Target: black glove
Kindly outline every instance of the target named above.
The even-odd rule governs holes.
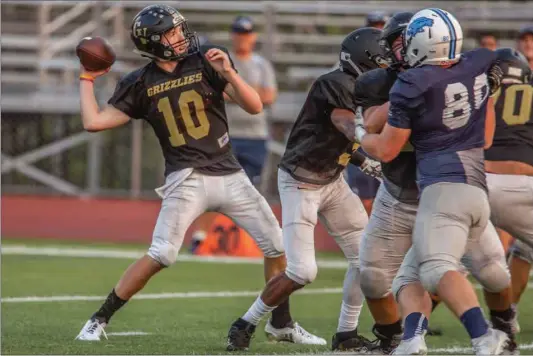
[[[504,73],[499,65],[499,62],[495,62],[488,71],[487,73],[490,92],[490,96],[492,96],[497,92],[501,85]]]

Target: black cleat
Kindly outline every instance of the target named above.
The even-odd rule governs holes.
[[[491,315],[490,319],[493,329],[499,330],[504,332],[509,336],[509,340],[504,348],[504,354],[509,355],[519,355],[518,345],[515,340],[515,334],[513,328],[513,323],[512,319],[508,321],[501,318],[497,317]]]
[[[396,334],[389,337],[379,332],[379,331],[375,324],[372,331],[377,338],[373,343],[373,354],[391,355],[400,343],[402,339],[403,334]]]
[[[239,318],[232,324],[228,333],[226,351],[247,351],[249,347],[251,339],[255,331],[256,326],[246,321],[241,318]]]
[[[357,334],[357,328],[353,331],[343,332],[337,332],[332,338],[332,351],[345,351],[366,353],[368,351],[372,349],[372,345],[370,341],[364,337]]]

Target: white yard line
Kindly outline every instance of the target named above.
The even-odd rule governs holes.
[[[1,255],[25,255],[40,256],[63,257],[100,258],[135,259],[142,257],[147,251],[123,250],[115,249],[99,248],[43,247],[34,247],[23,245],[5,245],[1,247]],[[235,264],[263,264],[263,258],[257,258],[232,257],[218,256],[201,256],[184,254],[178,256],[177,261],[188,262]],[[347,262],[343,260],[334,260],[319,259],[317,262],[319,267],[323,268],[340,269],[347,269]]]
[[[176,299],[197,298],[220,298],[243,297],[252,297],[260,295],[260,291],[222,291],[218,292],[193,292],[171,293],[138,294],[132,298],[139,300]],[[38,296],[16,297],[6,297],[1,299],[1,303],[17,303],[40,302],[57,302],[80,301],[100,301],[105,299],[105,296],[85,296],[68,295],[64,296]],[[332,294],[338,294],[342,293],[342,288],[310,288],[297,291],[297,294],[309,295]]]
[[[473,350],[469,347],[464,347],[454,346],[456,347],[444,348],[439,348],[429,349],[427,350],[431,353],[437,353],[456,354],[472,354]],[[529,343],[531,344],[525,344],[519,345],[519,349],[522,350],[529,350],[533,349],[533,343]]]
[[[140,300],[178,299],[197,298],[223,298],[246,297],[253,297],[259,295],[260,291],[221,291],[217,292],[208,291],[204,292],[186,292],[166,293],[138,294],[132,298]],[[62,296],[36,296],[14,297],[5,297],[1,299],[1,303],[27,303],[36,302],[40,303],[45,302],[59,302],[82,301],[100,301],[105,299],[105,296],[90,296],[68,295]],[[297,294],[308,295],[337,294],[342,293],[342,288],[306,288],[296,292]],[[533,282],[528,283],[528,289],[533,288]],[[476,289],[480,289],[480,285],[476,285]]]
[[[127,331],[125,332],[108,332],[107,335],[110,336],[136,336],[151,335],[152,333],[145,332],[141,331]]]

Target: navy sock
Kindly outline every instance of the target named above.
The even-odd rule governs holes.
[[[471,339],[477,338],[487,333],[488,329],[488,325],[483,315],[482,311],[480,307],[475,307],[466,311],[460,318],[461,321],[469,334]]]
[[[422,313],[416,312],[410,314],[406,317],[404,325],[404,329],[403,340],[407,340],[412,338],[417,335],[421,335],[427,330],[428,324],[428,320]]]

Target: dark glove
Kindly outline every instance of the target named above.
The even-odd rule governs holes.
[[[501,85],[504,73],[503,72],[498,62],[495,62],[491,67],[487,73],[489,85],[490,92],[490,96],[492,96],[497,92]]]
[[[366,159],[359,168],[360,168],[362,172],[370,176],[380,180],[382,179],[382,170],[381,163],[372,159],[368,158],[366,158]]]

